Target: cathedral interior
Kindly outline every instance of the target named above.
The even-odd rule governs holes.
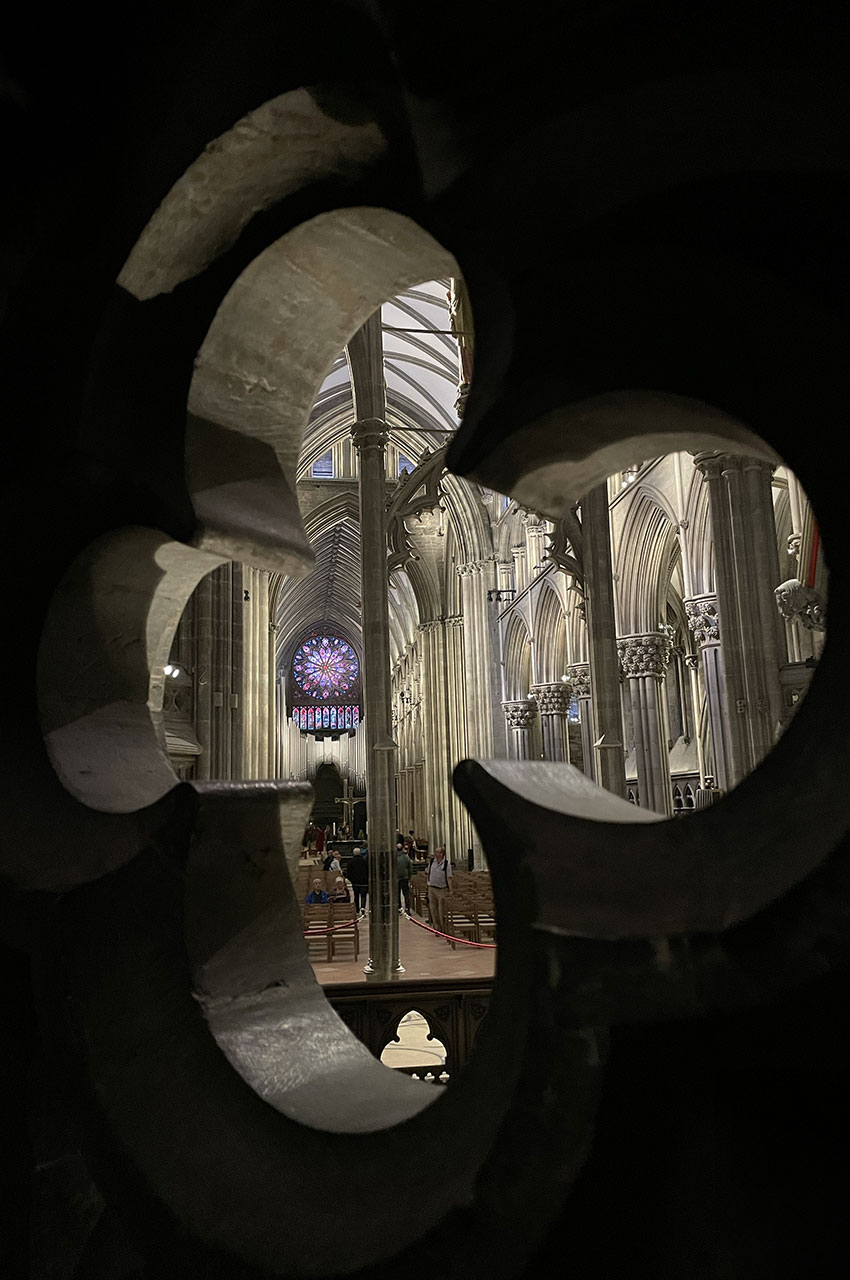
[[[846,482],[839,456],[848,378],[847,19],[841,6],[769,14],[750,0],[693,12],[663,1],[514,6],[509,14],[433,3],[425,12],[376,0],[211,3],[121,14],[14,15],[1,65],[8,178],[0,237],[6,437],[7,706],[0,819],[0,953],[4,999],[0,1275],[17,1280],[261,1280],[273,1277],[530,1278],[546,1266],[606,1280],[811,1280],[847,1274],[850,825],[850,697],[843,658]],[[456,873],[493,887],[493,965],[464,978],[453,946],[426,981],[405,956],[395,835],[411,832],[424,862],[442,847]],[[318,822],[342,857],[367,847],[369,916],[357,922],[356,982],[329,983],[305,946],[304,877],[314,869],[306,826]],[[414,1008],[451,1043],[445,1088],[383,1065],[380,1052]]]

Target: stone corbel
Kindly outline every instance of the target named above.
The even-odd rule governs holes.
[[[819,594],[812,588],[804,585],[795,577],[779,585],[774,591],[777,607],[781,616],[786,619],[799,621],[809,630],[821,632],[826,631],[826,608]]]

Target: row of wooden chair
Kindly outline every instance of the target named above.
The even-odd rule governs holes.
[[[301,908],[303,931],[309,958],[331,961],[337,958],[350,958],[357,960],[359,956],[359,921],[354,903],[329,903],[325,904],[302,904]]]
[[[496,943],[496,922],[491,897],[466,895],[455,890],[448,901],[448,909],[447,932],[454,938],[463,938],[476,943]],[[457,943],[452,940],[451,945],[456,949]]]
[[[342,875],[345,880],[344,872],[336,871],[323,871],[320,866],[313,868],[299,868],[296,883],[296,895],[299,901],[303,902],[305,898],[312,888],[313,880],[317,879],[321,881],[326,892],[332,892],[337,877]]]
[[[489,904],[492,912],[492,885],[489,870],[454,872],[452,878],[453,896],[473,897],[485,905]],[[427,871],[421,871],[414,874],[410,882],[411,908],[416,914],[425,917],[425,901],[427,897]]]

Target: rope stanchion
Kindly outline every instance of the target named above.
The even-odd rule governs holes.
[[[458,942],[478,949],[497,949],[497,944],[487,944],[477,943],[470,940],[451,935],[445,934],[418,920],[414,919],[411,915],[404,913],[408,920],[436,936],[442,937],[454,942]]]

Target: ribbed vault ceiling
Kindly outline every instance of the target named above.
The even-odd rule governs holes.
[[[404,457],[416,463],[425,451],[438,450],[459,424],[455,406],[458,388],[458,356],[456,343],[449,333],[448,279],[421,284],[383,305],[381,312],[389,438]],[[303,580],[285,579],[278,597],[278,654],[287,658],[296,640],[313,627],[343,629],[358,645],[361,641],[360,584],[360,547],[357,481],[338,479],[312,482],[327,489],[328,499],[313,508],[305,525],[316,559],[315,568]],[[313,464],[341,441],[348,441],[355,412],[348,362],[342,351],[319,390],[307,427],[298,464],[298,480],[310,480]],[[409,587],[390,591],[391,639],[394,658],[415,621],[415,604]]]
[[[459,423],[454,406],[458,389],[458,357],[456,343],[447,331],[449,327],[447,296],[449,280],[426,282],[385,303],[381,310],[389,439],[405,456],[415,462],[426,447],[432,451],[443,445]],[[310,474],[313,464],[339,440],[348,438],[354,414],[352,391],[347,361],[342,351],[319,391],[308,424],[299,461],[299,479]]]

